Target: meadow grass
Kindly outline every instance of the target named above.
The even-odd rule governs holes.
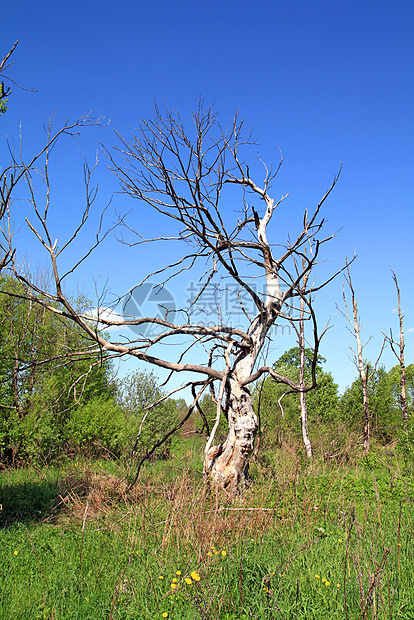
[[[0,516],[0,619],[108,620],[169,618],[175,620],[318,619],[414,619],[413,553],[412,534],[414,523],[414,476],[396,458],[349,465],[319,463],[301,465],[280,453],[271,472],[257,464],[252,468],[255,482],[246,492],[232,500],[204,490],[200,468],[200,456],[194,449],[170,460],[147,465],[135,489],[128,491],[122,466],[111,461],[76,461],[60,466],[2,472],[0,479],[1,509]]]

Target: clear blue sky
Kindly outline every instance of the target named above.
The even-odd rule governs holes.
[[[337,269],[356,249],[358,257],[352,268],[365,339],[373,335],[365,354],[373,360],[381,343],[381,331],[397,330],[396,298],[389,268],[396,272],[401,287],[407,337],[407,362],[413,362],[414,318],[413,270],[414,176],[414,0],[365,0],[336,3],[331,1],[267,0],[255,3],[244,0],[199,3],[184,1],[63,2],[14,0],[1,7],[1,56],[7,52],[16,40],[20,40],[9,75],[25,87],[36,89],[36,94],[14,88],[7,114],[0,118],[0,162],[8,161],[4,133],[18,145],[20,122],[25,154],[31,154],[42,144],[42,127],[54,110],[57,123],[89,112],[110,119],[108,128],[86,132],[79,143],[58,151],[52,169],[54,185],[53,202],[56,236],[64,235],[75,222],[82,206],[81,148],[91,160],[100,141],[110,147],[115,143],[114,128],[124,135],[143,118],[151,116],[154,100],[178,108],[184,117],[189,117],[200,96],[215,106],[223,123],[227,124],[238,107],[260,143],[260,154],[266,162],[277,162],[280,147],[285,160],[273,192],[275,197],[290,192],[283,216],[300,223],[304,209],[315,206],[343,162],[342,177],[324,209],[331,230],[342,230],[326,251],[324,270]],[[129,256],[111,241],[108,249],[96,255],[71,283],[91,295],[93,291],[92,275],[110,279],[112,288],[132,287],[144,275],[150,261],[148,254]],[[351,340],[342,318],[336,313],[321,350],[342,391],[356,375],[347,354]],[[335,303],[341,304],[341,277],[319,297],[320,324],[336,312]],[[104,205],[115,186],[102,157],[95,175],[100,184],[99,204]],[[25,253],[34,264],[41,259],[33,241],[21,234]],[[280,341],[274,351],[274,359],[295,343]],[[383,358],[387,369],[396,363],[388,352]],[[142,226],[152,227],[148,216],[142,215]],[[123,209],[128,203],[116,197]]]

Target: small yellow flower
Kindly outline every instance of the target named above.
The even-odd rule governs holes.
[[[338,588],[340,588],[340,584],[337,583],[336,586]]]
[[[344,541],[342,539],[338,539],[338,542],[341,543]]]
[[[212,556],[213,555],[211,551],[210,550],[207,554],[207,556]]]
[[[177,583],[178,579],[177,581],[177,578],[173,578],[172,581],[172,583]]]
[[[330,586],[330,582],[329,581],[325,581],[325,585],[328,586]]]
[[[214,554],[217,555],[218,553],[218,551],[216,550],[214,550]]]
[[[397,546],[400,547],[401,547],[401,543],[397,543]]]
[[[316,574],[315,577],[316,579],[320,579],[320,575]]]
[[[175,583],[171,583],[171,589],[173,590],[177,588],[177,584]]]
[[[191,578],[195,581],[197,582],[200,581],[200,575],[194,571],[192,571],[191,574]]]
[[[16,556],[18,555],[18,551],[16,549],[14,552],[15,557]]]
[[[322,580],[322,583],[325,583],[326,581],[326,580],[324,577]]]
[[[224,551],[221,551],[221,554],[224,558],[227,554],[226,551],[222,550]]]
[[[163,580],[164,578],[163,574],[162,576],[161,574],[159,577],[160,580]]]
[[[177,570],[176,573],[177,576],[180,576],[182,574],[181,571]]]
[[[187,577],[186,579],[185,577],[185,580],[186,584],[190,585],[192,584],[192,580],[191,579]]]
[[[168,612],[164,612],[162,615],[163,618],[167,618],[168,616]]]

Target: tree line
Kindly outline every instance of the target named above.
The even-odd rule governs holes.
[[[44,307],[25,299],[20,281],[9,275],[0,276],[0,460],[4,466],[31,461],[43,462],[80,453],[94,455],[108,451],[117,456],[129,457],[134,448],[136,457],[144,458],[185,416],[188,407],[183,399],[163,398],[165,394],[156,375],[145,371],[129,373],[120,378],[109,359],[99,359],[93,352],[69,359],[59,354],[74,346],[85,351],[85,334],[66,318],[46,311]],[[332,374],[324,369],[327,360],[318,354],[316,366],[316,387],[306,395],[310,439],[326,437],[327,455],[332,456],[340,442],[329,443],[340,428],[345,429],[342,439],[354,432],[356,442],[363,443],[364,391],[360,376],[340,395]],[[258,382],[252,393],[255,411],[259,421],[259,439],[262,447],[277,448],[292,442],[298,446],[302,443],[300,395],[268,377]],[[375,368],[367,361],[372,438],[384,445],[398,438],[401,430],[402,416],[400,397],[401,368],[398,364],[387,372],[381,364]],[[200,401],[198,410],[181,430],[181,439],[197,436],[209,438],[216,416],[216,405],[207,393]],[[272,364],[274,371],[297,384],[301,365],[301,347],[293,347]],[[406,396],[408,409],[412,410],[414,402],[414,364],[406,367]],[[304,384],[311,382],[313,351],[305,348]],[[217,440],[225,441],[227,421],[223,412],[217,431]],[[171,437],[154,454],[157,458],[169,456]],[[84,313],[89,307],[87,300],[80,298],[72,302]]]

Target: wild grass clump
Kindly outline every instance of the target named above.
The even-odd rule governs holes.
[[[399,463],[378,457],[373,465],[347,466],[324,462],[292,466],[290,457],[285,462],[279,454],[279,471],[270,473],[260,462],[251,467],[256,482],[242,495],[233,499],[205,490],[198,465],[183,453],[178,459],[147,465],[135,489],[128,490],[123,469],[112,463],[75,463],[56,472],[51,469],[5,473],[0,482],[3,510],[0,550],[0,618],[85,619],[151,619],[155,618],[216,620],[265,619],[338,619],[391,618],[412,619],[414,595],[412,581],[413,549],[410,536],[414,525],[414,480]],[[26,493],[25,510],[11,517],[18,505],[11,503],[12,492],[21,499]]]

